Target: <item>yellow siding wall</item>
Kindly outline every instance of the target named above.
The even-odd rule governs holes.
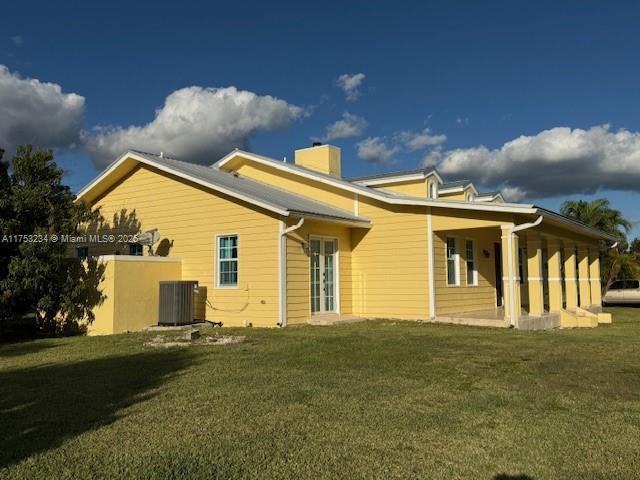
[[[424,179],[420,180],[414,180],[381,185],[373,187],[377,189],[387,190],[399,194],[424,198],[427,196],[427,181]]]
[[[234,164],[233,169],[241,175],[281,188],[288,191],[315,199],[319,199],[323,202],[350,212],[354,212],[354,193],[344,191],[331,186],[296,175],[279,170],[277,170],[273,167],[254,163],[242,163]]]
[[[307,221],[301,228],[291,233],[287,239],[287,315],[289,324],[299,324],[307,322],[310,316],[310,261],[302,246],[303,242],[308,244],[310,237],[317,236],[331,237],[338,239],[338,285],[340,298],[339,305],[341,314],[352,314],[352,265],[351,236],[349,228],[312,221]]]
[[[182,258],[182,280],[197,280],[208,301],[213,306],[207,308],[206,320],[223,321],[225,325],[244,325],[252,321],[254,325],[275,326],[279,321],[279,299],[278,290],[279,220],[267,212],[261,212],[250,206],[176,178],[147,166],[137,168],[95,202],[107,219],[125,209],[130,212],[135,209],[142,231],[157,227],[162,238],[171,246],[167,255]],[[216,234],[239,234],[239,284],[237,288],[215,288],[214,271]]]
[[[372,230],[352,229],[353,301],[353,314],[362,316],[384,318],[417,319],[429,319],[427,260],[427,231],[426,208],[384,205],[374,200],[363,199],[360,203],[360,214],[372,218],[373,224]]]
[[[449,232],[435,232],[434,237],[434,271],[436,290],[436,315],[441,315],[469,311],[490,310],[496,307],[494,252],[494,242],[500,242],[500,234],[492,230],[484,230],[470,231],[458,230]],[[446,239],[447,235],[456,239],[458,252],[460,256],[460,286],[447,286]],[[471,239],[475,241],[475,256],[478,273],[478,286],[467,286],[467,275],[465,239]],[[489,254],[489,259],[482,252],[486,250]]]
[[[444,200],[452,200],[463,201],[466,199],[466,195],[467,191],[463,191],[465,192],[459,192],[447,194],[447,193],[440,192],[439,195],[439,199]]]

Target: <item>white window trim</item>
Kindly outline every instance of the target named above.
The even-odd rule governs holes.
[[[447,287],[460,287],[460,257],[458,245],[458,238],[451,236],[445,236],[445,268],[446,276],[445,280]],[[456,253],[454,254],[455,274],[456,284],[449,284],[448,250],[447,239],[453,239],[455,244]]]
[[[215,235],[215,245],[214,276],[215,284],[216,288],[221,289],[227,289],[231,290],[235,289],[239,289],[240,281],[240,235],[237,233],[223,233]],[[219,268],[219,260],[220,262],[219,253],[219,242],[220,238],[225,237],[229,237],[232,236],[237,236],[237,251],[238,253],[236,261],[237,263],[237,283],[234,285],[220,285]]]
[[[430,181],[428,184],[428,198],[434,200],[438,198],[438,185],[436,181]]]
[[[474,267],[473,274],[473,283],[468,283],[468,274],[465,276],[466,280],[466,285],[469,287],[478,287],[479,285],[478,265],[477,244],[476,240],[472,238],[465,238],[465,274],[468,267],[467,248],[466,241],[472,241],[473,263]]]

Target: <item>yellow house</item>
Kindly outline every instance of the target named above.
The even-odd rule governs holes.
[[[115,218],[108,229],[120,242],[78,244],[80,255],[101,255],[108,265],[105,291],[110,298],[98,310],[90,334],[136,330],[157,322],[159,280],[198,280],[200,301],[199,318],[232,326],[280,326],[330,322],[358,318],[383,318],[448,322],[529,329],[562,326],[593,326],[611,319],[601,311],[598,247],[601,241],[615,241],[612,237],[550,211],[531,205],[506,202],[498,192],[481,193],[468,181],[447,183],[433,168],[347,179],[341,176],[341,150],[328,144],[297,150],[293,164],[236,149],[209,167],[197,165],[158,155],[129,150],[78,193],[78,200],[100,208],[104,218]],[[151,256],[125,234],[157,229],[163,246]]]

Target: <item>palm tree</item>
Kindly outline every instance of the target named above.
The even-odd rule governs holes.
[[[610,286],[618,277],[635,276],[640,272],[640,266],[636,257],[627,251],[627,243],[626,236],[632,225],[619,210],[612,208],[608,199],[601,198],[590,202],[582,200],[576,201],[565,201],[562,205],[560,211],[563,215],[607,233],[617,238],[619,245],[617,249],[613,249],[603,244],[600,249],[600,257],[602,261],[601,278],[603,293],[607,291]]]

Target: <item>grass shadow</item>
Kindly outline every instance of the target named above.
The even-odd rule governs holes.
[[[34,354],[44,350],[48,350],[56,347],[56,345],[50,344],[40,341],[23,341],[11,344],[4,344],[0,343],[0,358],[5,357],[15,357],[30,354]]]
[[[125,415],[123,410],[154,395],[154,391],[172,376],[178,373],[189,365],[193,358],[184,351],[171,349],[123,356],[114,356],[73,363],[48,365],[0,372],[0,465],[0,469],[19,462],[31,456],[57,447],[70,438],[112,423]]]

